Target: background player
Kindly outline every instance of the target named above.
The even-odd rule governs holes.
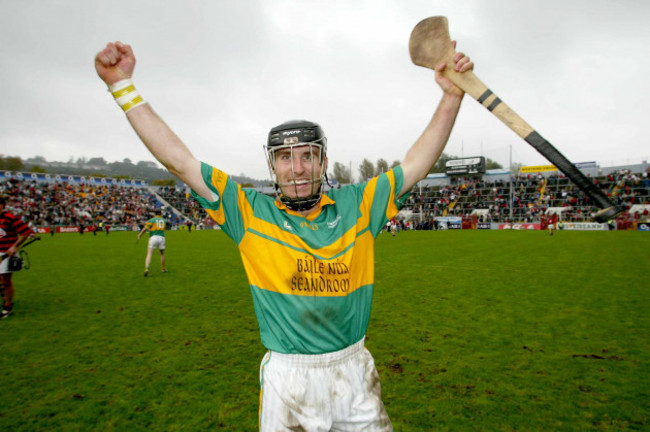
[[[12,273],[9,269],[9,261],[8,257],[16,255],[22,243],[34,233],[29,227],[16,216],[6,210],[6,201],[4,197],[0,197],[0,261],[0,290],[2,294],[3,302],[2,310],[0,313],[0,318],[6,318],[12,313],[13,309],[14,288],[12,278]]]
[[[148,231],[150,235],[147,252],[145,260],[145,264],[144,277],[148,276],[150,262],[154,249],[160,249],[161,270],[163,273],[167,272],[165,261],[165,256],[166,242],[165,233],[166,223],[162,216],[162,212],[159,208],[155,213],[153,218],[149,219],[138,235],[138,241],[144,233]]]
[[[269,349],[261,366],[260,429],[264,431],[289,430],[356,430],[389,431],[392,427],[382,402],[379,381],[373,358],[364,346],[374,286],[374,240],[389,219],[394,216],[415,183],[425,177],[442,152],[453,127],[464,93],[440,73],[446,65],[437,66],[436,80],[443,91],[443,96],[430,123],[406,155],[401,165],[366,182],[323,192],[327,163],[327,141],[321,126],[310,121],[290,121],[270,130],[266,147],[267,162],[276,185],[277,199],[243,188],[218,169],[197,160],[185,145],[141,97],[130,80],[135,66],[135,58],[129,46],[118,42],[108,44],[95,58],[96,72],[106,84],[140,138],[156,158],[173,174],[192,188],[193,194],[210,215],[238,245],[249,281],[263,344]],[[468,57],[458,52],[453,59],[456,71],[463,72],[474,68]]]
[[[554,230],[558,228],[557,224],[558,224],[559,219],[558,214],[554,213],[548,216],[548,231],[551,236],[553,235]]]

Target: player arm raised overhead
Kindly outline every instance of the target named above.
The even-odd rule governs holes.
[[[430,122],[418,139],[408,151],[401,165],[404,177],[404,184],[398,196],[405,194],[420,180],[425,177],[441,155],[450,135],[462,102],[464,92],[441,74],[446,67],[444,63],[435,67],[436,73],[436,81],[443,91],[443,96]],[[473,64],[468,57],[461,53],[456,53],[453,58],[456,72],[464,72],[473,69]]]
[[[142,103],[129,110],[126,115],[133,128],[141,140],[158,161],[167,168],[169,172],[191,187],[198,195],[210,200],[213,199],[211,192],[205,184],[201,174],[201,165],[188,148],[163,120],[157,115],[148,103]],[[136,63],[136,59],[130,46],[119,42],[107,44],[105,48],[95,56],[95,68],[100,78],[110,87],[122,81],[131,79]]]

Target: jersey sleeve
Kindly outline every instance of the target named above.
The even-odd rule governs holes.
[[[401,166],[398,166],[370,180],[364,189],[364,194],[362,202],[362,213],[370,214],[369,227],[374,237],[378,235],[389,220],[395,217],[410,194],[406,193],[398,198],[397,195],[402,188],[404,179]]]
[[[17,219],[17,222],[15,228],[18,235],[23,236],[27,236],[33,234],[34,234],[34,232],[27,224],[23,222],[19,219]]]
[[[245,227],[244,218],[240,206],[244,205],[245,197],[240,185],[230,178],[227,174],[220,170],[202,162],[201,165],[201,174],[206,185],[212,193],[212,200],[205,199],[192,190],[191,194],[206,211],[211,218],[223,229],[226,234],[239,244],[245,233]]]

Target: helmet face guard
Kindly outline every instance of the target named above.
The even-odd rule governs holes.
[[[265,149],[268,164],[271,176],[274,180],[276,194],[282,203],[292,210],[297,211],[302,211],[311,209],[320,201],[323,185],[326,180],[326,137],[318,124],[302,120],[297,120],[284,123],[271,129]],[[291,178],[283,182],[278,178],[277,167],[277,156],[278,152],[291,159]],[[311,171],[308,179],[297,179],[295,165],[298,157],[305,157],[311,164]],[[306,184],[311,184],[311,190],[309,194],[303,197],[299,196],[298,188]],[[293,189],[293,197],[287,196],[285,192],[289,192]],[[308,148],[308,150],[301,150],[297,156],[297,148]],[[318,157],[320,168],[316,166],[315,161]],[[314,171],[319,168],[319,172]]]

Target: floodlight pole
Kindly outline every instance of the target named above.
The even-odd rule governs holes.
[[[420,222],[424,221],[423,220],[423,206],[422,187],[422,180],[420,180],[419,183],[419,191],[420,209]]]
[[[510,188],[509,211],[509,215],[510,223],[513,223],[513,200],[514,196],[513,189],[513,184],[512,161],[512,145],[510,145],[509,152],[509,162],[510,184]]]

